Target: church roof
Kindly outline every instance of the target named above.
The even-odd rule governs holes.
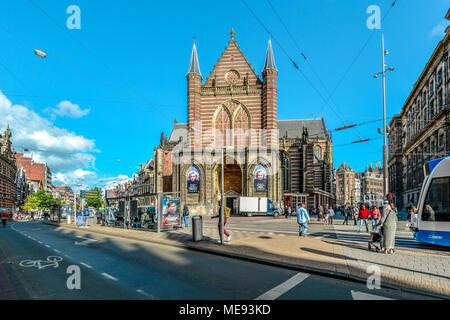
[[[285,136],[288,138],[302,138],[303,128],[307,128],[308,132],[308,137],[312,138],[316,137],[321,138],[327,138],[327,130],[324,123],[323,119],[306,119],[302,120],[279,120],[277,121],[279,132],[279,137],[281,138]]]
[[[195,42],[194,43],[192,51],[190,63],[189,67],[188,74],[197,74],[201,76],[201,73],[198,58]]]
[[[268,46],[266,54],[265,63],[263,71],[266,70],[270,69],[277,70],[275,62],[274,55],[272,47],[271,41],[269,38]]]

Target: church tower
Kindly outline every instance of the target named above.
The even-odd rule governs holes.
[[[266,135],[265,139],[267,143],[267,146],[275,146],[278,142],[277,113],[277,81],[278,71],[276,67],[271,41],[269,38],[264,67],[262,74],[263,76],[263,95],[262,99],[263,119],[263,126],[266,130]]]
[[[194,139],[196,129],[197,130],[201,130],[200,116],[201,92],[202,81],[203,79],[200,70],[197,51],[196,46],[194,41],[189,68],[187,75],[186,74],[188,87],[187,90],[187,129],[189,134],[189,138],[190,148],[198,148],[201,142]]]

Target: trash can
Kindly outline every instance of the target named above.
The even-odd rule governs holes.
[[[195,242],[202,241],[203,239],[202,217],[203,216],[193,216],[192,218],[192,222],[193,240]]]

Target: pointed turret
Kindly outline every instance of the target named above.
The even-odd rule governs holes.
[[[277,70],[275,62],[274,55],[272,47],[271,41],[269,38],[268,46],[266,54],[265,63],[263,71],[266,70],[272,69],[273,70]]]
[[[198,58],[195,42],[194,42],[189,68],[188,74],[197,74],[201,76],[201,73]]]

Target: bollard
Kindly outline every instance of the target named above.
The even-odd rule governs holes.
[[[203,239],[202,217],[203,216],[193,216],[192,219],[192,223],[193,241],[195,242],[202,241]]]

